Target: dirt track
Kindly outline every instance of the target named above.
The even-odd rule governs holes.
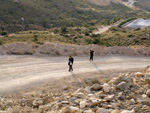
[[[0,56],[0,94],[31,87],[37,85],[41,84],[46,81],[62,78],[66,76],[70,76],[72,73],[68,72],[68,67],[67,62],[68,58],[66,57],[42,57],[22,56]],[[120,72],[131,71],[138,71],[145,68],[146,66],[150,64],[150,58],[148,57],[133,57],[113,56],[108,56],[102,57],[96,57],[95,58],[94,62],[92,62],[88,61],[88,57],[75,57],[74,71],[73,74],[77,74],[92,73],[97,72],[110,71],[114,73],[118,71]]]

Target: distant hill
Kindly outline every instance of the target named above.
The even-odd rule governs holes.
[[[136,0],[138,1],[135,5],[135,6],[143,9],[150,12],[150,0]]]
[[[101,4],[106,6],[102,6],[96,5],[98,0],[4,0],[0,0],[0,31],[5,30],[9,30],[7,31],[14,32],[20,30],[22,30],[22,24],[24,30],[31,29],[41,29],[53,27],[58,26],[58,27],[63,26],[86,26],[100,24],[108,25],[115,22],[120,19],[132,17],[139,16],[143,15],[142,11],[136,10],[134,10],[122,4],[119,4],[118,0],[101,0],[105,3]],[[99,4],[101,3],[99,0]],[[95,4],[93,4],[94,2],[95,1]],[[24,18],[23,20],[21,19]]]

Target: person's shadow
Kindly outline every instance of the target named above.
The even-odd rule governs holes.
[[[70,73],[73,78],[76,82],[82,83],[80,79],[76,77],[75,73],[72,71],[70,71]]]
[[[91,64],[95,67],[98,72],[101,72],[102,71],[98,65],[93,61],[91,61]]]

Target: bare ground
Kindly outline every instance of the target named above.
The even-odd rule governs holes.
[[[150,64],[150,59],[149,57],[127,56],[104,56],[98,57],[98,56],[94,58],[94,62],[90,62],[87,57],[74,57],[75,59],[74,68],[74,72],[68,72],[68,67],[67,63],[68,61],[68,57],[43,57],[23,56],[1,56],[0,59],[0,94],[6,94],[13,93],[17,91],[25,91],[36,92],[41,91],[45,89],[50,89],[50,92],[53,92],[53,90],[61,91],[63,85],[67,85],[73,88],[80,87],[84,85],[84,81],[88,78],[98,77],[101,80],[110,79],[110,78],[118,75],[118,73],[130,72],[135,71],[139,71],[143,70],[146,66]]]

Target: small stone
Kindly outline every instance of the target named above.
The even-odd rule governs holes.
[[[144,71],[144,73],[149,73],[150,71],[150,66],[147,66]]]
[[[74,97],[78,98],[82,98],[85,97],[84,93],[76,93],[75,92]]]
[[[63,90],[67,90],[68,88],[69,87],[65,85],[63,86],[62,87]]]
[[[78,93],[82,93],[87,94],[87,92],[84,88],[80,88],[75,92]]]
[[[142,104],[145,105],[146,105],[150,106],[150,98],[138,98],[138,100],[137,101]]]
[[[118,110],[115,110],[111,111],[111,113],[120,113],[120,111]]]
[[[70,108],[72,113],[73,111],[73,113],[79,110],[79,108],[71,106]]]
[[[91,92],[91,88],[88,86],[85,88],[86,92],[90,94]]]
[[[103,108],[99,108],[96,112],[97,113],[110,113],[110,111],[108,111],[108,110]]]
[[[88,106],[92,107],[96,106],[102,102],[102,100],[101,99],[91,98],[90,99],[91,103],[88,104]]]
[[[87,110],[82,113],[95,113],[91,110]]]
[[[109,85],[110,84],[105,84],[107,83],[103,84],[103,88],[104,92],[108,93],[109,91],[110,93],[110,89],[111,89]]]
[[[127,83],[123,81],[124,82],[122,82],[117,85],[117,89],[119,89],[123,91],[124,90],[128,89],[129,87]]]
[[[43,104],[43,101],[41,100],[34,100],[32,104],[34,108],[35,107],[38,107]]]
[[[39,106],[38,113],[45,113],[43,112],[47,111],[51,110],[51,105],[42,105],[44,106]]]
[[[135,103],[135,101],[132,97],[131,102],[134,103]]]
[[[67,101],[62,101],[61,104],[69,104],[69,102]]]
[[[111,104],[113,108],[116,108],[121,106],[121,104],[119,103],[113,103]]]
[[[99,84],[93,84],[91,87],[91,89],[95,91],[103,89],[101,88],[103,87]]]
[[[71,109],[68,107],[64,107],[61,112],[62,113],[71,113]]]
[[[138,72],[134,74],[136,75],[135,76],[139,77],[143,77],[145,75],[143,73],[139,72]]]
[[[144,80],[144,84],[149,84],[150,86],[150,78],[145,78]]]
[[[135,113],[135,111],[134,110],[130,111],[128,110],[124,110],[120,113]]]
[[[149,96],[150,96],[150,88],[148,91],[147,89],[146,95]]]
[[[86,107],[87,103],[85,101],[81,101],[80,104],[80,109],[82,109]]]
[[[114,95],[108,95],[108,96],[103,99],[107,101],[112,101],[114,99]]]

